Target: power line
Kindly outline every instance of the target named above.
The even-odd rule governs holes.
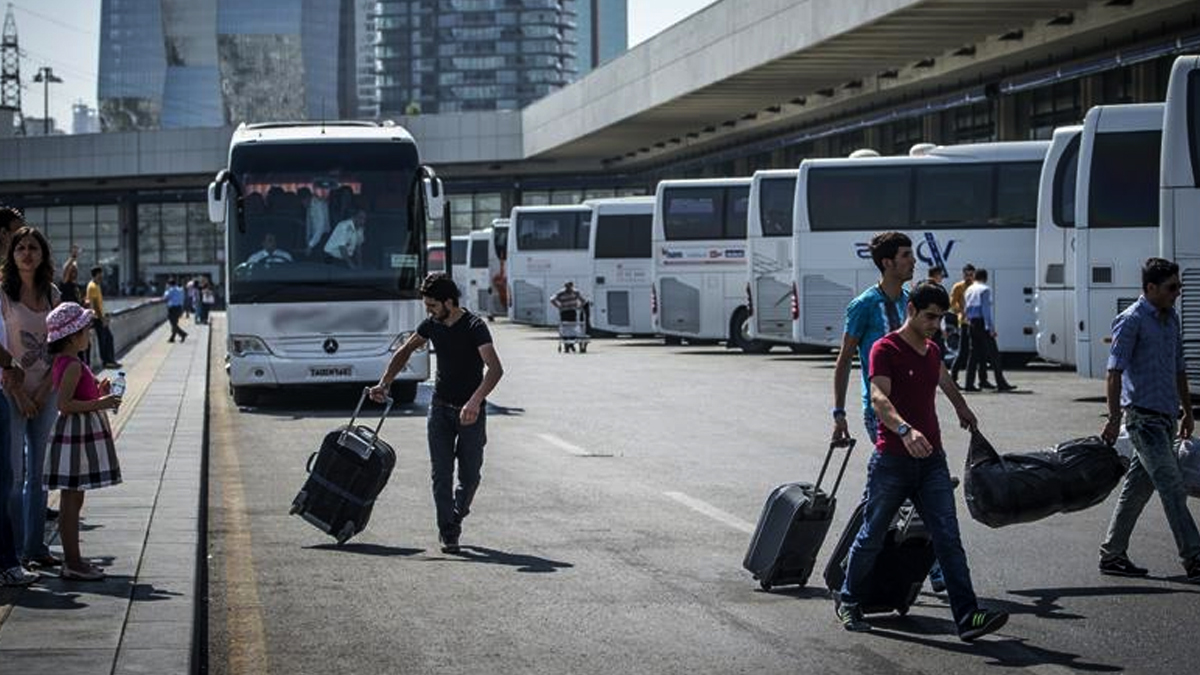
[[[68,24],[52,17],[40,13],[23,6],[20,3],[10,2],[10,5],[33,17],[35,17],[54,24],[63,28],[76,31],[88,35],[98,35],[97,31],[91,30]]]

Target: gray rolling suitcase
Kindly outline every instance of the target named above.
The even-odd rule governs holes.
[[[365,388],[349,424],[329,432],[324,438],[319,450],[310,456],[307,467],[308,478],[291,505],[290,514],[297,515],[336,539],[339,546],[366,527],[376,499],[386,484],[395,465],[396,456],[392,447],[379,438],[378,434],[393,404],[393,399],[388,396],[383,413],[375,429],[354,424],[368,394]]]
[[[805,585],[814,569],[817,555],[829,530],[836,505],[835,495],[844,475],[855,442],[852,438],[845,446],[846,451],[832,489],[827,494],[820,488],[837,444],[830,445],[815,485],[806,483],[790,483],[779,486],[770,494],[764,506],[744,560],[743,565],[759,582],[762,589],[767,591],[778,585]]]
[[[867,588],[863,590],[860,606],[865,614],[895,612],[905,616],[918,596],[936,560],[931,537],[911,502],[906,501],[893,519],[869,580]],[[860,503],[849,520],[823,572],[827,587],[834,594],[840,593],[845,577],[845,571],[850,549],[863,523],[865,504]]]

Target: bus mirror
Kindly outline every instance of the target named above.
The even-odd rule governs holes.
[[[445,202],[445,198],[442,183],[440,179],[435,177],[427,177],[422,179],[424,192],[424,199],[426,211],[426,217],[428,221],[433,221],[442,220]]]
[[[224,182],[217,182],[215,180],[208,185],[208,212],[210,221],[216,224],[224,223],[226,216],[228,184]]]

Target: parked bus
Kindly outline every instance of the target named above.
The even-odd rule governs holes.
[[[1082,125],[1056,128],[1042,169],[1038,199],[1035,300],[1036,344],[1038,356],[1049,361],[1070,366],[1075,365],[1075,312],[1074,308],[1075,278],[1074,272],[1076,184]]]
[[[921,279],[929,267],[939,265],[951,272],[968,263],[990,271],[999,350],[1027,357],[1034,354],[1033,270],[1039,176],[1049,143],[1030,141],[916,148],[907,156],[804,160],[800,165],[795,198],[793,249],[793,282],[798,290],[800,315],[794,326],[796,343],[834,348],[841,345],[846,305],[864,289],[878,282],[879,274],[870,257],[869,242],[874,234],[892,229],[911,235],[919,265],[914,278]]]
[[[592,325],[595,329],[616,334],[652,334],[654,330],[650,298],[653,283],[652,230],[654,197],[627,197],[588,200],[584,203],[592,209],[589,249],[593,264],[594,295],[591,316]]]
[[[464,281],[467,289],[465,306],[475,313],[493,319],[490,273],[490,250],[493,244],[493,231],[489,228],[471,232],[469,236],[467,259],[467,270]]]
[[[426,223],[443,217],[444,197],[439,180],[420,161],[416,142],[405,130],[390,123],[317,122],[240,125],[232,135],[227,168],[220,171],[208,190],[210,219],[225,226],[226,289],[228,337],[228,376],[235,403],[253,406],[263,389],[309,384],[376,382],[397,348],[427,315],[418,289],[426,270]],[[399,401],[413,401],[417,383],[429,377],[429,357],[424,351],[415,353],[391,387]],[[307,211],[301,201],[309,201],[308,208],[329,208],[328,223],[336,225],[324,249],[305,254]],[[254,256],[270,239],[292,258]]]
[[[454,235],[451,239],[451,253],[450,257],[452,277],[458,287],[461,299],[465,300],[468,293],[467,283],[469,235]]]
[[[765,351],[764,345],[748,337],[749,311],[745,289],[747,273],[746,232],[751,178],[722,179],[672,180],[661,181],[657,186],[653,221],[654,281],[652,303],[657,331],[671,344],[685,339],[692,341],[725,341],[727,346],[750,352]]]
[[[431,243],[426,245],[426,254],[427,268],[429,272],[442,271],[446,271],[445,260],[445,246],[443,242]]]
[[[497,218],[492,221],[492,235],[489,253],[489,282],[491,286],[491,299],[492,305],[490,310],[491,316],[506,315],[508,310],[507,263],[507,254],[508,236],[510,218]]]
[[[1161,256],[1178,262],[1184,287],[1178,307],[1182,319],[1183,347],[1191,392],[1200,392],[1200,56],[1191,55],[1178,58],[1173,66],[1165,105],[1160,185],[1160,246]]]
[[[753,339],[767,343],[792,343],[794,338],[793,325],[799,311],[796,289],[793,283],[793,248],[792,244],[793,216],[797,170],[766,170],[755,172],[751,182],[747,233],[749,313],[749,334]]]
[[[1085,377],[1104,378],[1111,344],[1111,323],[1117,314],[1138,299],[1141,293],[1141,267],[1146,259],[1159,253],[1159,175],[1164,104],[1096,106],[1086,114],[1080,144],[1075,211],[1075,336],[1076,372]]]
[[[573,281],[576,289],[588,300],[592,300],[591,264],[588,250],[591,210],[586,205],[566,206],[523,206],[513,207],[508,242],[508,271],[511,302],[509,317],[513,322],[544,326],[558,326],[558,313],[549,301],[567,280]]]

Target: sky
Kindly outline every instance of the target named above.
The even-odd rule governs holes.
[[[45,85],[31,82],[40,67],[50,67],[63,82],[49,85],[49,110],[60,128],[70,132],[72,104],[80,100],[94,108],[96,103],[101,0],[13,0],[7,4],[13,8],[23,57],[21,61],[21,79],[26,84],[21,97],[26,116],[42,118]],[[628,35],[631,48],[710,4],[716,0],[627,0],[629,22]]]

